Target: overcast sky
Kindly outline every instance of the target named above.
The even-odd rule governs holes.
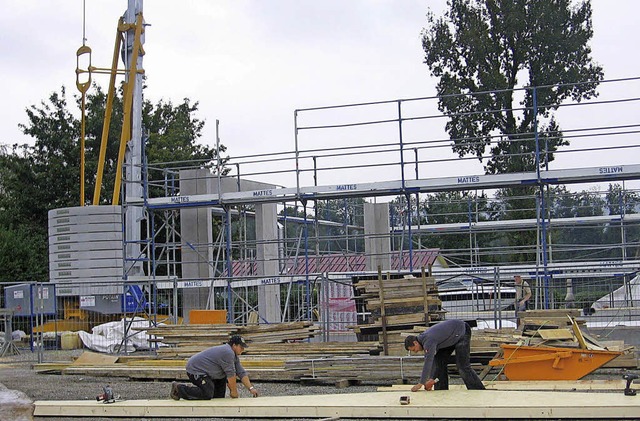
[[[420,35],[428,8],[440,14],[445,6],[445,0],[214,0],[145,0],[144,15],[147,23],[144,65],[147,77],[146,98],[154,102],[162,99],[180,103],[185,96],[200,103],[199,117],[208,123],[201,142],[213,146],[215,142],[215,119],[220,120],[220,137],[232,157],[260,152],[291,151],[294,147],[294,110],[309,107],[435,95],[435,83],[423,62]],[[30,142],[20,131],[17,124],[26,122],[25,108],[44,99],[64,85],[70,96],[77,93],[75,86],[76,49],[83,43],[83,0],[0,0],[1,61],[0,73],[3,89],[0,112],[0,144]],[[592,41],[593,58],[605,68],[605,79],[638,76],[638,20],[640,4],[637,0],[592,0],[595,37]],[[86,42],[93,50],[92,65],[102,67],[110,66],[117,21],[127,7],[127,0],[86,0]],[[97,75],[93,78],[105,87],[108,82],[107,76]]]

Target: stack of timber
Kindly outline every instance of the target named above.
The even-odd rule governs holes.
[[[575,320],[579,324],[584,324],[584,321],[578,319],[582,311],[578,309],[553,309],[551,310],[528,310],[520,313],[519,315],[521,327],[524,331],[529,330],[561,328],[573,325],[572,324],[571,320]]]
[[[317,358],[330,356],[359,355],[375,355],[380,353],[382,349],[379,343],[375,341],[351,343],[345,342],[310,342],[306,341],[318,334],[320,327],[310,322],[292,322],[277,324],[241,326],[225,324],[191,325],[168,325],[138,329],[146,330],[147,334],[154,336],[156,341],[170,345],[161,347],[156,351],[159,357],[165,359],[184,359],[209,347],[227,342],[228,338],[235,334],[242,335],[248,345],[243,355],[254,356],[274,356],[282,358]]]
[[[47,374],[81,375],[99,377],[122,377],[138,380],[188,380],[185,368],[186,359],[159,359],[152,356],[111,356],[86,351],[75,361],[36,364],[34,368],[37,372]],[[284,360],[277,357],[242,356],[241,360],[244,367],[254,381],[296,381],[293,375],[284,369]]]
[[[289,341],[294,341],[310,339],[320,332],[320,327],[310,322],[302,321],[304,322],[296,322],[245,326],[239,327],[238,334],[242,335],[249,344],[274,344]]]
[[[149,337],[149,342],[155,342],[172,346],[181,346],[199,344],[220,344],[228,341],[230,336],[238,333],[238,326],[229,324],[197,324],[177,325],[170,324],[166,325],[160,325],[153,327],[132,327],[132,330],[145,331]]]
[[[242,356],[247,356],[256,357],[265,356],[279,359],[283,361],[294,358],[320,358],[336,356],[367,355],[376,355],[380,353],[382,349],[378,342],[360,342],[356,343],[340,342],[289,342],[285,343],[251,343]],[[195,354],[213,345],[198,344],[200,345],[193,345],[174,347],[163,347],[158,349],[157,353],[159,358],[164,359],[186,359]]]
[[[163,347],[158,350],[157,356],[113,356],[86,352],[74,362],[38,364],[35,368],[39,372],[53,374],[67,374],[118,377],[143,380],[187,380],[185,369],[186,360],[195,353],[208,347],[204,345],[183,348],[171,347]],[[242,364],[254,381],[298,381],[301,375],[296,371],[286,370],[285,362],[292,359],[322,359],[338,357],[354,357],[380,353],[381,348],[377,342],[360,342],[356,343],[338,342],[308,342],[262,343],[254,342],[247,348],[241,358]]]
[[[235,334],[242,335],[246,342],[250,345],[246,352],[255,353],[254,349],[259,345],[264,347],[269,344],[281,344],[285,342],[307,340],[319,333],[320,327],[310,322],[292,322],[278,324],[241,326],[226,324],[178,325],[165,325],[136,329],[146,331],[147,335],[151,336],[150,342],[154,341],[171,346],[158,348],[158,354],[166,358],[186,358],[208,347],[226,343],[230,336]]]
[[[382,342],[384,355],[405,355],[406,353],[402,346],[401,332],[411,328],[416,325],[427,326],[432,322],[442,320],[444,316],[437,290],[434,277],[427,276],[424,270],[419,278],[409,275],[393,279],[389,273],[384,278],[380,272],[376,279],[354,279],[354,293],[356,304],[362,312],[371,314],[367,323],[350,327],[360,339],[365,335],[372,335],[372,339]]]
[[[245,355],[264,356],[270,356],[274,355],[291,358],[323,358],[341,356],[379,355],[382,350],[382,348],[378,342],[296,342],[292,343],[270,344],[256,344],[251,346],[245,350]]]
[[[516,344],[522,337],[519,331],[514,328],[503,328],[501,329],[477,329],[472,331],[470,347],[472,353],[477,353],[496,352],[500,351],[500,344]]]
[[[319,359],[289,360],[285,364],[285,370],[301,381],[328,382],[337,382],[344,380],[356,383],[367,383],[382,384],[415,382],[419,381],[424,362],[424,357],[419,355],[405,356],[369,356],[342,358],[338,357]],[[483,364],[472,361],[472,367],[479,372],[484,368]],[[455,364],[449,364],[449,372],[456,372]]]
[[[292,377],[302,381],[335,382],[346,380],[353,382],[375,383],[412,382],[418,381],[425,358],[421,355],[409,355],[404,348],[404,339],[405,335],[422,333],[426,328],[422,326],[413,326],[409,329],[387,332],[389,352],[392,356],[374,356],[336,357],[331,358],[290,360],[285,363],[285,370],[290,373]],[[515,344],[523,338],[515,328],[508,329],[495,329],[473,330],[471,344],[471,362],[474,369],[481,373],[487,369],[488,361],[501,351],[500,344],[505,343]],[[449,362],[449,371],[453,373],[457,371],[454,356]]]

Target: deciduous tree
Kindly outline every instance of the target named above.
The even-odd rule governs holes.
[[[0,280],[17,281],[46,281],[48,270],[47,237],[48,210],[79,205],[80,166],[79,149],[80,121],[69,108],[65,87],[39,103],[26,109],[27,122],[19,125],[23,132],[34,139],[33,145],[17,145],[0,149],[0,236],[2,244],[12,244],[12,238],[21,237],[25,247],[2,247],[3,258],[16,263],[21,268],[14,268],[8,276],[0,275]],[[194,168],[214,168],[218,151],[198,143],[205,123],[196,117],[199,105],[186,98],[176,106],[170,101],[160,101],[154,104],[147,100],[143,105],[143,127],[148,137],[146,153],[147,161],[153,165],[169,159],[174,167],[187,166]],[[86,144],[86,204],[90,202],[94,184],[104,118],[106,95],[96,84],[87,97]],[[110,195],[103,193],[113,191],[122,118],[122,101],[120,92],[114,99],[112,122],[110,126],[101,204],[110,203]],[[165,191],[150,191],[151,196],[165,194]]]
[[[603,70],[592,58],[589,42],[593,34],[591,5],[589,0],[574,2],[570,0],[447,0],[448,9],[442,18],[428,13],[428,23],[422,34],[422,42],[425,55],[424,60],[433,75],[438,79],[439,109],[449,117],[446,129],[454,143],[453,148],[460,156],[475,154],[482,162],[488,147],[491,155],[487,160],[485,171],[489,174],[535,170],[535,152],[534,130],[538,132],[540,144],[545,145],[549,154],[541,156],[540,165],[553,159],[553,152],[566,143],[553,113],[563,101],[570,99],[577,101],[595,96],[598,83],[603,77]],[[516,90],[523,87],[536,87],[535,92],[537,107],[534,108],[534,89]]]

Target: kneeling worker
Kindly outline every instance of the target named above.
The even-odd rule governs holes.
[[[229,340],[227,344],[211,347],[192,356],[187,362],[186,367],[187,375],[194,386],[172,382],[170,397],[175,400],[183,399],[192,400],[208,400],[214,398],[224,398],[228,386],[231,398],[238,398],[237,377],[254,397],[258,397],[258,391],[251,383],[246,372],[240,363],[238,356],[242,353],[247,346],[245,342],[240,336],[234,335]]]
[[[448,390],[449,387],[447,365],[448,360],[454,350],[456,363],[459,373],[468,389],[486,389],[479,377],[471,367],[470,360],[470,347],[471,329],[469,325],[461,320],[447,320],[436,324],[417,336],[410,335],[405,338],[405,349],[415,353],[425,351],[424,362],[420,383],[413,386],[411,390],[415,392],[423,387],[427,390],[431,390],[434,386],[436,390]]]

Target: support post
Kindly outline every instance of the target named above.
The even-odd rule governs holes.
[[[384,294],[384,287],[382,277],[382,270],[380,266],[378,266],[378,276],[379,292],[381,307],[381,319],[383,342],[383,352],[385,356],[389,356],[388,349],[388,342],[386,320],[386,314]],[[390,275],[387,271],[387,278],[388,280]]]

